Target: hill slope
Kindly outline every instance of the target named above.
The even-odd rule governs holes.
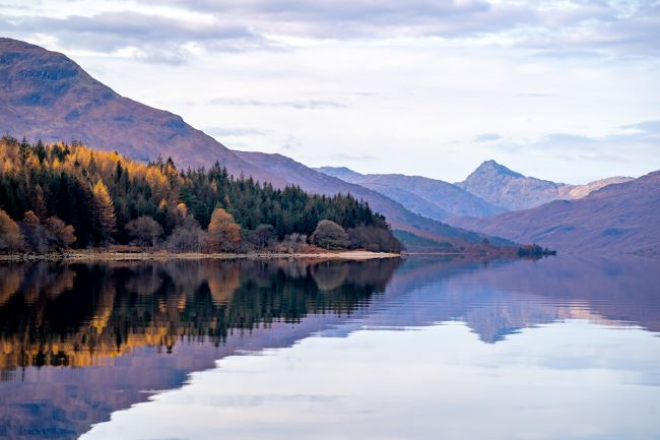
[[[511,212],[485,219],[457,219],[456,224],[463,227],[508,238],[515,241],[529,243],[534,242],[564,252],[585,253],[634,253],[660,257],[660,170],[639,178],[622,184],[610,185],[590,194],[582,199],[569,201],[555,201],[530,210]]]
[[[324,173],[361,186],[368,188],[385,195],[400,203],[413,212],[442,221],[455,216],[485,217],[504,212],[506,210],[493,205],[455,185],[443,181],[417,176],[410,176],[398,174],[372,174],[366,175],[360,174],[346,168],[324,167],[317,169]]]
[[[136,160],[152,161],[161,156],[166,157],[171,156],[180,168],[212,165],[216,161],[227,167],[230,174],[251,176],[260,181],[268,180],[276,186],[284,186],[283,180],[239,159],[233,152],[211,137],[185,123],[181,117],[165,111],[155,109],[121,96],[86,73],[80,66],[64,55],[46,50],[40,47],[7,38],[0,38],[0,130],[20,139],[24,136],[35,143],[39,138],[45,142],[69,141],[76,140],[101,150],[115,150]]]

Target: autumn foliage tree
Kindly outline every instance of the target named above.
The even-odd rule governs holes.
[[[49,217],[45,223],[45,228],[49,231],[52,236],[52,240],[55,248],[60,249],[68,248],[71,245],[77,240],[73,226],[65,224],[65,222],[56,217]]]
[[[216,208],[212,214],[208,229],[208,232],[211,250],[215,252],[229,252],[236,251],[239,247],[241,238],[240,231],[240,226],[235,222],[234,217],[223,208]]]
[[[7,253],[15,252],[21,249],[23,244],[23,238],[18,224],[11,219],[4,210],[0,210],[0,252]]]
[[[42,253],[62,250],[67,248],[77,240],[73,226],[67,224],[59,218],[52,216],[42,222],[36,214],[32,211],[25,212],[22,222],[18,225],[21,228],[25,243],[28,250]]]
[[[107,187],[100,179],[93,188],[93,196],[95,212],[95,219],[98,231],[103,241],[108,241],[116,230],[116,218],[113,201],[109,193]]]

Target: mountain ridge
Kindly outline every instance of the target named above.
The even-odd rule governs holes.
[[[625,177],[612,177],[588,183],[584,185],[569,185],[525,176],[493,160],[486,160],[462,182],[452,183],[420,176],[412,176],[398,173],[386,174],[363,174],[346,167],[318,167],[318,171],[376,191],[400,203],[411,211],[424,216],[452,224],[456,217],[470,217],[485,218],[505,212],[531,208],[560,199],[571,200],[580,198],[608,185],[625,182],[632,179]]]

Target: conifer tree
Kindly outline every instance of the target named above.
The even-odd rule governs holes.
[[[106,241],[110,239],[112,235],[116,230],[116,217],[114,209],[114,205],[109,193],[107,187],[102,180],[99,180],[93,189],[93,195],[96,221],[99,232],[102,238]]]

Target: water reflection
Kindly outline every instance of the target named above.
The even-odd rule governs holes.
[[[198,341],[221,345],[231,332],[269,326],[274,322],[296,323],[309,314],[348,314],[367,302],[374,293],[382,292],[400,260],[370,260],[364,263],[291,261],[256,262],[252,261],[172,261],[164,263],[125,262],[100,265],[43,263],[0,266],[0,343],[4,348],[0,356],[0,367],[8,374],[17,367],[65,366],[78,367],[102,365],[112,358],[130,353],[137,347],[152,346],[169,353],[178,341]]]
[[[557,323],[583,323],[609,329],[636,329],[643,334],[660,332],[660,273],[657,261],[638,259],[607,260],[554,258],[540,261],[470,261],[463,259],[416,258],[405,260],[377,260],[364,262],[272,261],[175,261],[158,263],[132,262],[101,264],[10,264],[0,266],[0,438],[15,439],[42,438],[72,439],[89,430],[91,425],[108,420],[113,412],[144,401],[163,390],[180,387],[190,380],[189,373],[215,368],[216,360],[239,354],[258,354],[312,340],[309,336],[338,337],[359,334],[387,335],[371,339],[390,345],[377,363],[385,371],[398,365],[390,355],[405,354],[410,360],[430,352],[445,336],[411,335],[404,346],[397,346],[390,330],[448,328],[453,352],[468,350],[474,354],[492,345],[513,347],[531,336],[530,353],[534,348],[534,334],[525,330]],[[648,373],[660,368],[647,360],[638,361],[637,381],[657,388],[660,376]],[[314,357],[349,368],[350,360],[341,365],[341,357],[357,349],[349,342],[338,352],[315,352]],[[553,352],[543,354],[558,367],[574,369],[576,360]],[[459,323],[478,337],[480,348],[462,334],[440,323]],[[119,423],[108,423],[91,432],[91,438],[114,438],[102,432]],[[346,373],[339,370],[324,379],[344,382]],[[206,388],[219,400],[223,382]],[[592,345],[606,341],[607,333],[593,333]],[[625,347],[621,347],[619,363],[630,368]],[[141,438],[139,429],[129,433],[123,425],[120,436]],[[437,438],[437,432],[420,433],[410,438]],[[435,360],[434,369],[446,369],[445,358]],[[576,341],[585,329],[571,324]],[[362,436],[342,435],[346,438],[376,438],[363,431]],[[219,433],[196,433],[201,439]],[[273,381],[285,380],[285,369]],[[503,363],[491,367],[508,371]],[[403,399],[398,405],[413,405]],[[414,395],[417,400],[431,397]],[[359,371],[363,364],[352,365]]]

